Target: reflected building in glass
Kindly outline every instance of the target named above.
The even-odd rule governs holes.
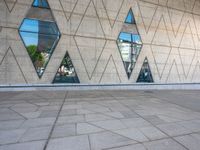
[[[132,10],[130,9],[124,24],[122,29],[120,33],[117,41],[119,50],[124,64],[124,66],[128,77],[129,79],[134,68],[139,55],[142,48],[142,42],[139,34],[137,28],[134,16]]]
[[[154,82],[151,71],[148,61],[148,60],[146,57],[143,63],[142,67],[137,80],[138,84],[139,82],[143,82],[146,83],[144,82],[150,83]]]
[[[44,72],[52,54],[60,38],[60,33],[53,16],[47,1],[45,0],[36,0],[33,2],[33,6],[28,13],[26,17],[23,21],[19,29],[19,32],[22,39],[26,47],[28,53],[32,61],[38,75],[41,78]],[[45,9],[40,9],[43,8]]]
[[[71,59],[68,53],[69,52],[67,52],[61,63],[61,64],[58,70],[54,79],[53,83],[80,83],[80,82],[77,75]]]

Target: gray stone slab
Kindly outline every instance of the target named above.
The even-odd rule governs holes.
[[[98,127],[87,123],[77,123],[77,128],[76,126],[77,130],[77,134],[88,134],[92,133],[101,132],[105,130],[103,129]]]
[[[190,134],[192,135],[188,135],[177,137],[175,137],[175,139],[190,150],[199,150],[200,148],[200,134]]]
[[[57,124],[60,125],[68,123],[78,123],[86,121],[85,120],[85,119],[84,115],[72,115],[70,116],[62,116],[58,118]]]
[[[113,118],[109,116],[99,113],[95,113],[91,114],[86,114],[85,117],[87,122],[103,121],[104,120],[113,120]]]
[[[129,129],[125,129],[113,131],[113,132],[118,134],[120,135],[136,141],[139,142],[145,142],[150,140],[138,129],[134,128],[127,128]]]
[[[133,144],[137,143],[135,141],[130,139],[123,136],[121,136],[118,134],[117,134],[110,132],[105,132],[101,133],[98,133],[89,135],[89,136],[91,147],[92,150],[96,150],[107,149],[115,147],[124,146],[129,144]]]
[[[2,146],[0,146],[0,150],[43,150],[46,141],[35,141],[31,142],[21,143],[6,145]]]
[[[141,144],[136,144],[132,145],[124,146],[115,148],[107,149],[110,150],[148,150]]]
[[[96,125],[98,127],[108,130],[115,130],[120,129],[124,129],[127,127],[119,120],[115,120],[117,119],[113,120],[108,120],[95,122],[91,122],[91,124]]]
[[[34,119],[30,119],[25,121],[21,127],[22,128],[32,128],[36,127],[49,126],[53,125],[53,123],[54,123],[56,118],[38,118]]]
[[[47,145],[47,150],[90,150],[89,142],[88,138],[89,137],[84,135],[82,136],[78,136],[62,138],[51,139],[49,142],[48,147]]]
[[[164,139],[162,140],[154,141],[152,142],[144,143],[144,146],[147,148],[145,149],[152,150],[186,150],[184,147],[171,139]]]
[[[140,131],[147,137],[151,140],[156,140],[168,137],[168,136],[161,131],[154,127],[142,127],[144,128],[139,128]]]
[[[28,129],[22,137],[21,136],[20,142],[36,141],[43,140],[47,140],[49,135],[52,128],[53,127],[49,126],[47,127],[42,127],[32,128]]]
[[[11,120],[7,121],[0,121],[0,130],[5,130],[16,129],[20,127],[23,123],[25,120]]]
[[[51,137],[54,138],[66,137],[71,136],[75,136],[76,134],[76,124],[67,124],[63,125],[56,125],[54,129]]]
[[[187,134],[191,133],[193,131],[191,131],[177,123],[171,123],[167,124],[164,124],[156,126],[162,131],[170,136],[176,136],[180,135]]]
[[[129,118],[127,119],[121,119],[121,123],[122,121],[125,126],[126,124],[126,126],[131,128],[136,127],[142,127],[151,126],[151,124],[142,118]]]
[[[13,143],[17,143],[22,136],[26,131],[26,129],[15,129],[17,130],[12,130],[0,131],[0,145]]]

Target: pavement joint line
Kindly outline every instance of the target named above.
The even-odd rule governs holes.
[[[56,125],[57,121],[59,117],[63,107],[66,100],[67,99],[68,91],[66,91],[64,99],[59,110],[53,125],[48,137],[48,138],[43,149],[44,150],[46,150],[50,139],[51,139],[52,134]]]
[[[155,95],[155,98],[157,98],[161,100],[162,101],[166,101],[171,104],[184,108],[189,110],[193,112],[200,112],[200,111],[195,110],[195,111],[188,107],[184,106],[180,104],[174,103],[176,102],[172,102],[168,100],[166,99],[168,98],[161,98]]]
[[[157,129],[161,132],[168,136],[168,137],[178,143],[182,146],[187,150],[189,150],[186,146],[179,142],[176,141],[178,140],[174,140],[174,138],[170,136],[170,135],[165,132],[161,130],[155,125],[139,114],[133,110],[131,110],[135,113],[140,117],[151,124],[151,125]],[[130,108],[122,103],[114,97],[112,97],[125,107],[129,109],[130,109]],[[144,142],[143,141],[143,143],[144,143]]]

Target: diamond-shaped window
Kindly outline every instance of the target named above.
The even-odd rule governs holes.
[[[47,0],[34,0],[33,5],[35,7],[48,8],[50,8],[48,3]]]
[[[80,83],[80,82],[77,75],[71,59],[68,53],[69,52],[67,52],[61,63],[61,64],[58,70],[54,79],[53,83]]]
[[[120,53],[124,64],[124,66],[128,77],[129,79],[134,68],[139,55],[142,48],[142,41],[140,36],[136,25],[134,16],[132,10],[130,9],[127,16],[122,29],[119,35],[117,42]]]
[[[38,20],[34,19],[25,18],[23,21],[22,25],[20,27],[19,32],[22,39],[25,45],[29,55],[31,59],[39,77],[41,77],[42,76],[45,69],[56,46],[60,38],[60,33],[58,28],[55,22],[43,21]]]
[[[153,79],[152,75],[148,61],[148,60],[146,57],[145,59],[142,66],[140,73],[138,77],[137,82],[148,82],[149,83],[154,82]]]

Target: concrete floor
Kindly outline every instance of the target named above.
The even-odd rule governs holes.
[[[125,91],[77,91],[63,92],[59,91],[55,92],[42,91],[26,92],[8,92],[0,93],[0,150],[199,150],[200,144],[200,91]]]

